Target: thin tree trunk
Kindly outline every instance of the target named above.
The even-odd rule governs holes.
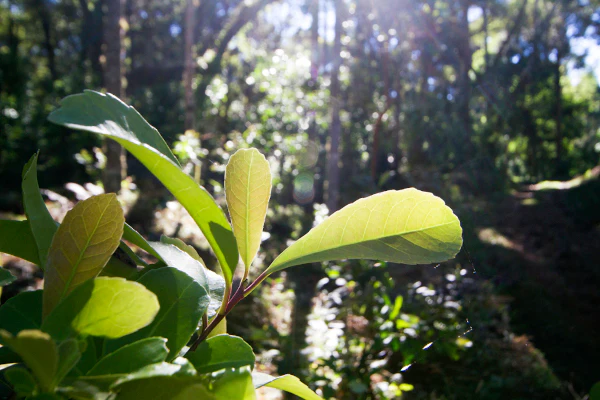
[[[461,2],[462,8],[462,14],[459,20],[459,26],[461,37],[461,43],[459,51],[461,55],[460,62],[460,71],[459,82],[460,88],[459,113],[459,117],[462,124],[465,136],[462,144],[464,150],[461,152],[463,156],[463,161],[470,159],[474,155],[472,149],[472,139],[473,133],[470,112],[470,105],[472,94],[472,89],[469,74],[472,64],[472,52],[470,44],[470,33],[468,17],[468,10],[470,6],[470,0],[464,0]]]
[[[556,136],[555,138],[556,142],[556,162],[555,164],[557,177],[561,178],[560,176],[563,171],[562,165],[563,149],[563,139],[562,118],[563,110],[562,99],[561,72],[560,68],[562,55],[560,50],[558,50],[557,57],[554,81],[555,91],[555,114]]]
[[[343,4],[341,0],[334,0],[336,18],[334,31],[335,35],[333,47],[330,98],[331,96],[331,108],[332,110],[330,130],[330,143],[327,170],[328,183],[327,192],[327,207],[331,213],[337,210],[339,199],[340,178],[339,157],[339,152],[341,132],[341,124],[340,117],[341,103],[339,75],[341,60],[340,54],[341,50],[342,18],[342,9]]]
[[[194,57],[194,35],[193,35],[195,27],[195,11],[194,0],[187,0],[185,15],[185,37],[184,60],[185,67],[183,79],[184,83],[184,89],[185,93],[184,97],[185,105],[185,111],[184,130],[195,130],[195,99],[193,87],[193,78],[195,70]]]
[[[123,98],[122,71],[122,65],[123,39],[125,32],[121,20],[123,13],[123,4],[122,0],[106,0],[106,19],[104,33],[105,49],[106,47],[105,57],[104,80],[106,91],[120,98]],[[103,174],[103,183],[105,192],[119,192],[121,185],[121,181],[126,177],[126,161],[124,149],[117,143],[111,140],[106,140],[104,147],[106,158],[106,164]]]

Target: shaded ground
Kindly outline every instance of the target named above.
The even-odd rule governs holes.
[[[587,392],[593,383],[600,380],[598,364],[600,351],[600,180],[595,179],[562,189],[537,190],[534,185],[501,200],[488,203],[472,215],[472,220],[467,223],[465,243],[479,274],[493,281],[500,292],[511,297],[510,309],[512,331],[526,335],[536,347],[542,351],[553,370],[561,379],[571,383],[578,393]]]

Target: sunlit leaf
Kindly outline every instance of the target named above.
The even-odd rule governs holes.
[[[34,239],[38,249],[38,254],[40,261],[40,267],[45,268],[48,252],[51,245],[52,239],[58,227],[58,223],[54,221],[47,209],[40,192],[37,177],[37,162],[38,154],[34,154],[24,168],[22,175],[22,190],[24,209],[27,216]]]
[[[105,344],[107,351],[113,351],[122,346],[149,337],[158,336],[166,338],[169,351],[168,361],[173,360],[187,343],[195,331],[202,316],[206,311],[209,301],[209,297],[205,289],[187,274],[171,267],[163,267],[146,273],[137,281],[157,295],[160,306],[159,312],[151,324],[135,333]]]
[[[210,302],[208,308],[208,317],[210,318],[216,314],[221,305],[223,299],[225,288],[225,282],[223,277],[206,268],[203,262],[192,257],[189,253],[177,246],[170,244],[155,242],[150,243],[154,250],[167,265],[186,273],[205,289],[210,297]]]
[[[253,149],[240,149],[229,159],[225,174],[225,190],[227,203],[240,255],[245,265],[248,270],[259,248],[269,200],[271,192],[271,174],[269,164],[263,155],[257,150]]]
[[[41,264],[39,259],[38,252],[34,237],[31,231],[29,223],[27,220],[22,221],[10,220],[0,220],[0,252],[12,255],[23,259],[39,266]]]
[[[103,194],[80,202],[71,210],[67,213],[62,223],[54,236],[48,257],[48,262],[45,275],[43,314],[47,315],[68,294],[84,282],[98,275],[118,246],[122,235],[124,221],[123,212],[114,194]]]
[[[159,254],[155,251],[149,243],[145,240],[141,234],[140,234],[128,224],[126,222],[124,225],[123,239],[124,239],[134,244],[143,250],[157,258],[162,261]]]
[[[305,400],[324,400],[319,396],[307,386],[301,382],[298,378],[292,375],[285,375],[277,377],[273,377],[267,374],[256,372],[252,372],[252,378],[255,389],[264,386],[271,387],[291,393]]]
[[[147,365],[142,368],[124,376],[116,381],[112,386],[114,388],[128,382],[139,380],[146,380],[150,378],[161,377],[169,377],[178,374],[181,370],[182,366],[165,362],[155,363],[156,364]]]
[[[6,345],[8,346],[19,355],[27,366],[34,374],[41,389],[45,391],[52,391],[54,379],[57,373],[58,365],[58,353],[56,345],[48,334],[37,330],[27,330],[21,331],[16,337],[5,331],[0,329],[0,336]]]
[[[251,374],[247,368],[243,368],[241,369],[227,369],[214,381],[211,390],[216,400],[256,400],[256,394]]]
[[[206,265],[194,247],[184,243],[181,239],[177,238],[173,238],[162,235],[159,241],[164,244],[169,244],[174,246],[185,252],[204,266]]]
[[[41,328],[58,340],[63,340],[69,336],[69,327],[79,334],[114,338],[118,338],[132,333],[150,324],[159,311],[159,303],[156,295],[141,284],[120,278],[100,277],[85,282],[63,300],[45,320]]]
[[[242,338],[225,334],[212,337],[202,342],[195,351],[189,351],[185,356],[194,366],[198,373],[208,373],[227,368],[240,368],[245,366],[254,367],[255,360],[255,356],[250,345],[245,342]]]
[[[208,390],[205,386],[196,379],[187,377],[171,376],[159,376],[150,378],[123,382],[117,389],[117,400],[137,400],[142,399],[165,400],[218,400]]]
[[[430,193],[411,188],[398,191],[388,191],[361,199],[339,210],[280,254],[266,271],[272,273],[294,265],[340,259],[372,259],[407,264],[421,264],[442,262],[455,256],[462,246],[462,229],[459,221],[450,208],[446,206],[443,200]]]
[[[107,136],[118,142],[129,151],[157,177],[185,207],[205,235],[220,263],[224,275],[228,283],[232,282],[233,272],[238,262],[238,252],[232,229],[223,212],[206,190],[195,182],[193,178],[183,172],[166,144],[155,129],[148,124],[134,109],[113,96],[86,90],[84,93],[67,97],[61,101],[61,107],[49,116],[50,121],[70,128],[88,131]]]

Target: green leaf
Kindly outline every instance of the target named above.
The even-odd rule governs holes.
[[[278,256],[265,273],[269,274],[296,265],[340,259],[373,259],[412,265],[442,262],[455,256],[462,246],[462,229],[459,221],[450,208],[446,206],[443,200],[430,193],[411,188],[398,191],[388,191],[361,199],[339,210],[309,232]]]
[[[124,226],[123,239],[127,240],[158,259],[162,261],[159,254],[155,251],[149,243],[145,240],[141,234],[140,234],[127,223],[125,223]]]
[[[242,338],[225,334],[212,337],[202,342],[195,351],[188,351],[185,356],[194,366],[199,374],[212,372],[227,368],[240,368],[246,366],[254,367],[255,360],[255,356],[250,345],[243,340]]]
[[[127,382],[130,382],[138,380],[145,380],[149,378],[168,376],[173,376],[177,374],[181,371],[182,367],[181,365],[173,364],[165,362],[161,362],[155,364],[147,365],[140,369],[124,376],[116,381],[111,387],[114,388],[119,386]]]
[[[181,239],[168,237],[164,235],[161,235],[160,242],[161,243],[175,246],[176,247],[185,252],[193,258],[199,262],[205,267],[206,267],[204,262],[194,247],[184,243]]]
[[[24,368],[20,367],[10,368],[10,369],[6,371],[4,375],[6,379],[13,387],[15,392],[22,396],[26,396],[31,395],[35,392],[37,388],[37,384],[33,376]]]
[[[118,388],[117,400],[137,400],[142,399],[165,400],[217,400],[206,387],[196,379],[187,377],[169,376],[159,376],[151,378],[131,381],[121,384]]]
[[[590,400],[600,400],[600,382],[597,382],[597,383],[593,385],[590,391]]]
[[[159,254],[161,259],[169,266],[177,269],[187,274],[191,277],[206,290],[210,298],[210,302],[208,308],[208,317],[210,318],[215,315],[221,306],[225,290],[225,281],[221,276],[206,268],[203,262],[192,257],[189,253],[177,246],[170,244],[155,242],[150,242],[153,249]]]
[[[80,202],[71,210],[67,213],[62,223],[54,236],[48,257],[48,262],[45,275],[43,316],[47,316],[61,300],[78,286],[84,282],[97,276],[118,246],[122,235],[124,221],[123,212],[115,194],[103,194]]]
[[[87,372],[87,379],[96,379],[105,375],[118,376],[131,373],[144,367],[150,364],[160,363],[166,360],[168,353],[168,349],[165,344],[167,339],[156,337],[150,337],[124,346],[102,358],[91,370]]]
[[[50,121],[70,128],[83,130],[107,136],[118,142],[129,151],[163,183],[187,210],[203,232],[216,255],[228,284],[232,282],[233,272],[238,262],[238,253],[231,227],[221,209],[207,191],[195,182],[193,178],[182,171],[176,160],[156,130],[147,123],[136,111],[113,96],[86,90],[84,93],[67,97],[61,101],[61,107],[49,116]]]
[[[30,262],[39,266],[41,264],[39,259],[38,252],[34,237],[31,231],[29,223],[27,220],[22,221],[10,220],[0,220],[0,252],[15,256]]]
[[[277,377],[273,377],[267,374],[256,372],[252,372],[252,378],[255,389],[264,386],[271,387],[291,393],[306,400],[324,400],[319,396],[307,386],[301,382],[298,378],[292,375],[285,375]]]
[[[0,287],[5,286],[15,281],[16,277],[12,275],[9,271],[1,267],[0,268]]]
[[[58,365],[58,352],[55,344],[49,335],[38,330],[26,330],[19,332],[18,336],[13,336],[6,331],[0,329],[0,336],[7,346],[8,346],[19,355],[27,366],[32,371],[38,382],[41,389],[48,392],[53,390],[53,381],[57,373]]]
[[[159,303],[155,294],[139,283],[126,280],[122,278],[100,277],[87,281],[81,285],[56,307],[44,322],[42,329],[51,334],[56,340],[63,340],[71,336],[69,328],[78,333],[84,335],[100,336],[110,338],[118,338],[132,333],[150,324],[159,311]]]
[[[161,308],[151,325],[133,334],[105,344],[107,350],[111,351],[124,345],[148,337],[159,336],[167,339],[167,346],[170,350],[167,360],[171,360],[176,357],[195,331],[202,316],[206,311],[209,301],[209,297],[205,289],[185,273],[171,267],[165,267],[147,272],[137,281],[156,294]]]
[[[256,400],[256,394],[251,375],[247,368],[241,369],[225,370],[215,381],[211,390],[216,400]]]
[[[57,371],[56,376],[54,382],[54,386],[58,386],[64,378],[75,366],[81,358],[81,352],[77,340],[73,339],[70,339],[63,342],[58,345],[58,352],[59,358]]]
[[[226,198],[235,237],[237,241],[238,249],[247,271],[256,255],[260,244],[271,191],[271,173],[268,161],[257,149],[240,149],[230,158],[226,168],[225,177],[225,188]]]
[[[0,307],[0,329],[6,330],[13,335],[17,335],[20,331],[25,330],[40,329],[42,321],[42,298],[43,292],[40,290],[37,291],[23,292],[10,299]]]
[[[45,268],[48,252],[54,235],[58,227],[58,223],[54,221],[47,209],[40,192],[37,177],[37,162],[38,154],[34,154],[24,168],[22,175],[22,190],[24,209],[29,222],[31,231],[35,240],[42,269]]]
[[[4,346],[0,346],[0,365],[18,363],[22,362],[20,356],[8,347]],[[0,384],[1,382],[1,375],[0,377]],[[1,395],[1,389],[0,391],[0,397]]]

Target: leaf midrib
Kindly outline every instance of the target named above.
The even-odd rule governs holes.
[[[107,209],[111,205],[112,199],[110,199],[107,203],[105,207],[97,221],[92,231],[88,236],[86,243],[79,255],[78,259],[71,269],[71,273],[69,279],[65,282],[65,286],[62,293],[58,300],[59,303],[66,295],[71,284],[71,283],[78,271],[79,266],[87,249],[101,222]],[[70,226],[68,232],[71,233]]]

